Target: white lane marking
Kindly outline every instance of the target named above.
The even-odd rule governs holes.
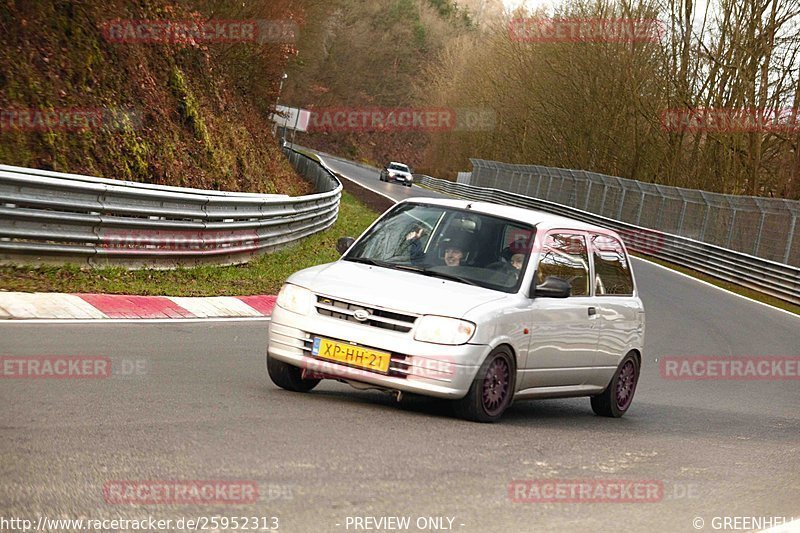
[[[53,293],[0,292],[0,306],[4,311],[3,315],[8,315],[12,319],[101,319],[108,318],[105,314],[79,297],[71,294]]]
[[[633,257],[634,260],[642,261],[673,273],[701,284],[711,287],[753,303],[761,305],[773,310],[781,312],[796,319],[800,319],[800,315],[791,312],[754,299],[748,297],[729,290],[718,286],[704,280],[699,279],[679,271],[670,268],[640,257]]]
[[[102,325],[111,323],[118,324],[174,324],[226,322],[269,322],[272,317],[266,316],[260,316],[258,317],[220,317],[198,318],[126,318],[122,319],[116,318],[92,319],[41,319],[37,318],[21,319],[0,320],[0,330],[5,325],[12,325],[16,326],[25,325],[61,325],[65,326],[76,325],[85,325],[89,324]]]
[[[774,526],[768,529],[764,530],[758,533],[795,533],[800,532],[800,519],[795,519],[795,520]]]
[[[399,200],[391,197],[386,194],[371,187],[360,182],[355,179],[348,176],[341,172],[337,171],[337,173],[349,180],[353,182],[357,185],[371,191],[372,192],[382,196],[396,204]],[[322,156],[317,155],[322,159]]]
[[[222,296],[218,297],[167,297],[176,304],[199,318],[218,317],[259,317],[263,314],[237,298],[228,296]]]

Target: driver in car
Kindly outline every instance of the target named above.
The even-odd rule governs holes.
[[[415,224],[406,235],[398,250],[397,255],[403,256],[408,255],[409,259],[413,264],[421,261],[424,254],[422,241],[425,231],[422,225]]]

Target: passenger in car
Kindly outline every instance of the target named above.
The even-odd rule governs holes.
[[[445,246],[444,259],[445,265],[451,267],[460,266],[464,256],[464,250],[462,245],[456,241],[452,241]]]
[[[521,271],[525,256],[523,253],[516,253],[512,255],[510,262],[512,266],[518,271]]]

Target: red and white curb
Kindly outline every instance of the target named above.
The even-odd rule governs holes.
[[[223,318],[248,318],[269,317],[275,304],[276,295],[200,297],[140,296],[128,295],[39,293],[7,292],[0,292],[0,319],[54,319],[77,320],[101,319],[184,319]]]

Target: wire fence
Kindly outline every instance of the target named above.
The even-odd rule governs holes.
[[[788,265],[800,266],[800,201],[722,194],[648,183],[590,172],[533,165],[518,165],[472,158],[473,172],[469,175],[460,175],[458,182],[475,186],[499,189],[568,206],[638,226],[685,237]]]

